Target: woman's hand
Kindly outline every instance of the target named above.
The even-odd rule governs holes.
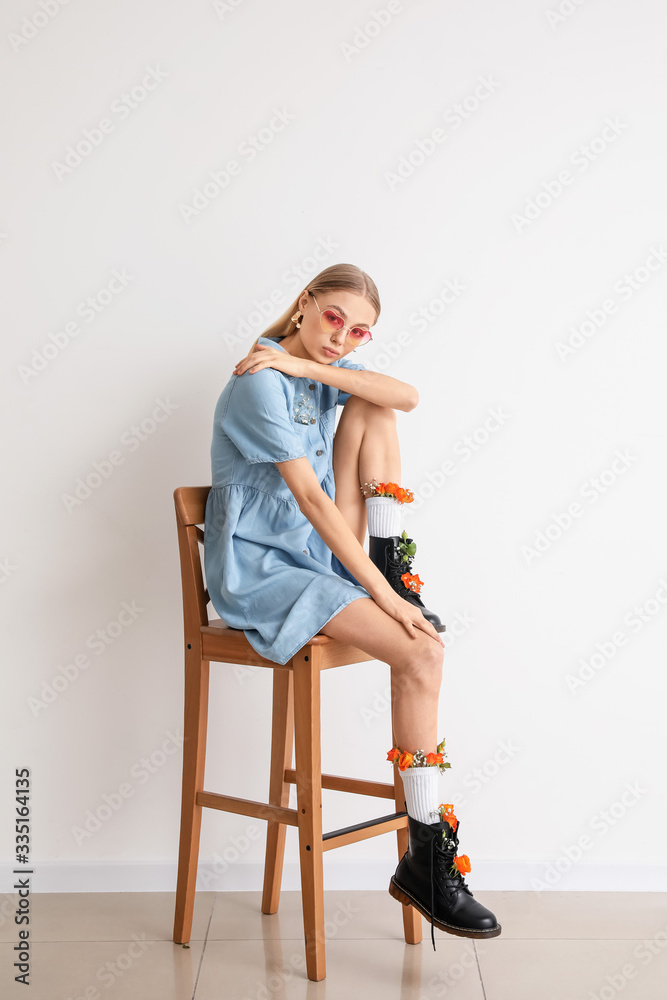
[[[398,621],[404,626],[411,637],[416,638],[418,628],[437,641],[441,646],[445,645],[440,635],[430,621],[424,617],[420,609],[403,598],[390,588],[388,593],[383,587],[381,594],[377,596],[373,594],[373,598],[380,607],[393,618]]]
[[[308,365],[313,363],[305,359],[296,357],[282,349],[274,348],[258,344],[254,350],[235,366],[233,374],[242,376],[247,370],[251,373],[270,367],[297,377],[308,377]]]

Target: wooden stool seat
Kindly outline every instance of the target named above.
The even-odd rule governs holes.
[[[190,942],[203,807],[267,820],[267,835],[261,912],[268,914],[278,911],[287,825],[298,828],[303,916],[307,974],[310,980],[319,981],[326,976],[323,894],[323,852],[396,830],[399,860],[408,847],[408,823],[400,772],[395,766],[393,784],[321,773],[320,722],[320,670],[374,659],[362,650],[322,634],[314,636],[284,666],[261,656],[249,643],[244,632],[208,616],[209,597],[204,584],[201,555],[206,500],[211,487],[178,487],[174,492],[182,583],[185,667],[183,771],[180,838],[173,941],[180,944]],[[210,661],[273,668],[273,699],[269,802],[260,802],[204,790]],[[395,811],[346,828],[323,833],[321,798],[322,788],[393,800]],[[402,906],[405,941],[418,944],[422,938],[421,914],[411,906]],[[296,785],[297,808],[289,808],[290,784]]]

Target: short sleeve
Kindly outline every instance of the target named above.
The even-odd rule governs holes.
[[[267,368],[254,373],[247,372],[240,376],[233,376],[234,380],[221,421],[222,430],[250,464],[264,462],[280,462],[306,456],[306,452],[301,438],[289,411],[288,386],[275,369]]]
[[[348,361],[345,357],[336,363],[336,367],[357,370],[367,370],[364,365]],[[338,390],[338,397],[336,401],[337,405],[344,405],[350,397],[350,393],[344,392],[342,390]]]

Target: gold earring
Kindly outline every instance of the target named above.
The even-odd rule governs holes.
[[[297,328],[300,328],[301,325],[300,318],[302,314],[298,311],[291,317],[291,321],[295,323]]]

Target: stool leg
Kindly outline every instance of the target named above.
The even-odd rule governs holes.
[[[418,910],[409,905],[402,905],[405,943],[417,944],[422,941],[422,917]],[[393,764],[394,776],[395,808],[397,812],[405,811],[406,807],[402,780],[398,765]],[[397,830],[398,856],[400,861],[404,854],[408,850],[409,840],[409,832],[407,827]],[[392,731],[392,746],[395,745],[395,738]]]
[[[288,807],[289,803],[290,783],[284,781],[284,770],[292,767],[294,728],[293,677],[291,669],[273,668],[273,698],[271,762],[268,804]],[[267,824],[267,835],[263,892],[261,912],[268,914],[276,913],[279,905],[287,825],[270,819]]]
[[[297,803],[301,878],[307,974],[309,980],[320,981],[326,977],[324,923],[321,788],[320,705],[320,648],[308,644],[293,658]]]
[[[201,660],[199,650],[186,651],[185,674],[183,768],[180,839],[173,939],[175,943],[187,943],[190,939],[193,915],[200,838],[202,807],[196,803],[197,792],[203,789],[206,749],[209,679],[209,662]]]

